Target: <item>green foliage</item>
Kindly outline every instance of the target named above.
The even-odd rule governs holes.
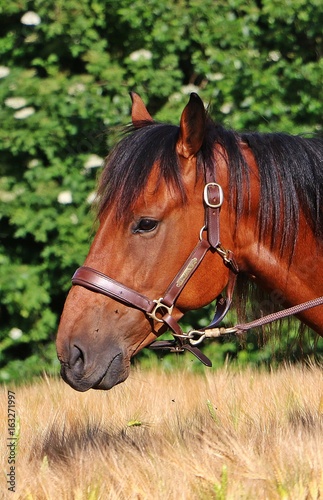
[[[40,0],[0,1],[2,33],[0,43],[0,111],[1,115],[0,148],[0,345],[1,379],[6,381],[18,377],[28,377],[46,368],[58,370],[52,346],[59,316],[73,271],[85,258],[93,233],[93,218],[90,209],[98,168],[117,136],[117,127],[129,121],[130,100],[127,92],[133,89],[140,93],[156,118],[177,123],[188,93],[197,90],[206,103],[210,103],[217,119],[236,129],[281,130],[289,132],[322,132],[322,39],[323,9],[320,0],[284,2],[276,0],[229,0],[180,0],[176,2],[153,0],[60,0],[44,2]],[[236,346],[230,342],[217,347],[215,356],[222,360],[229,352],[237,352]]]

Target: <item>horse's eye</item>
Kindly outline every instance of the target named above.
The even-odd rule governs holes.
[[[150,232],[156,229],[158,225],[158,221],[155,220],[155,219],[143,218],[139,220],[133,231],[135,233],[141,233]]]

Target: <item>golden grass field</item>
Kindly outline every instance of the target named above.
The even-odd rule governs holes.
[[[134,369],[126,382],[108,392],[92,391],[78,394],[59,379],[46,377],[38,383],[16,387],[2,387],[1,392],[1,421],[4,425],[0,443],[3,499],[54,500],[101,500],[230,499],[323,499],[323,371],[318,367],[287,367],[270,372],[247,369],[240,371],[227,367],[217,371],[205,370],[205,374],[195,374],[185,371],[164,372],[160,370],[142,371]],[[8,389],[15,392],[16,413],[20,421],[20,429],[15,429],[19,440],[16,456],[16,492],[7,491],[5,476],[8,470],[6,444],[7,399]]]

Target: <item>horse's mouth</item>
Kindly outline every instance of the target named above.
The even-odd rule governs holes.
[[[122,353],[120,352],[114,357],[107,368],[107,369],[101,378],[96,384],[92,386],[93,389],[100,390],[108,390],[122,382],[128,377],[129,373],[129,365],[125,365]]]

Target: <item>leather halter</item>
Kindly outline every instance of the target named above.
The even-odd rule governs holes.
[[[181,327],[172,315],[173,308],[179,295],[210,249],[219,253],[224,263],[229,269],[229,279],[227,287],[226,299],[221,294],[217,297],[215,313],[212,322],[204,329],[214,328],[225,316],[231,304],[236,277],[239,271],[232,252],[222,248],[220,241],[220,228],[219,223],[220,209],[223,202],[223,192],[221,186],[215,182],[213,172],[205,171],[206,182],[203,195],[205,208],[205,223],[200,233],[200,239],[196,246],[168,287],[163,297],[152,300],[147,297],[100,272],[90,267],[79,267],[72,278],[72,284],[82,286],[94,292],[100,293],[144,312],[151,320],[163,323],[172,331],[175,340],[155,341],[149,347],[156,349],[169,349],[173,352],[180,352],[184,350],[188,350],[207,366],[212,366],[211,362],[197,347],[190,344],[187,335],[183,333]],[[206,238],[202,237],[206,232]]]

